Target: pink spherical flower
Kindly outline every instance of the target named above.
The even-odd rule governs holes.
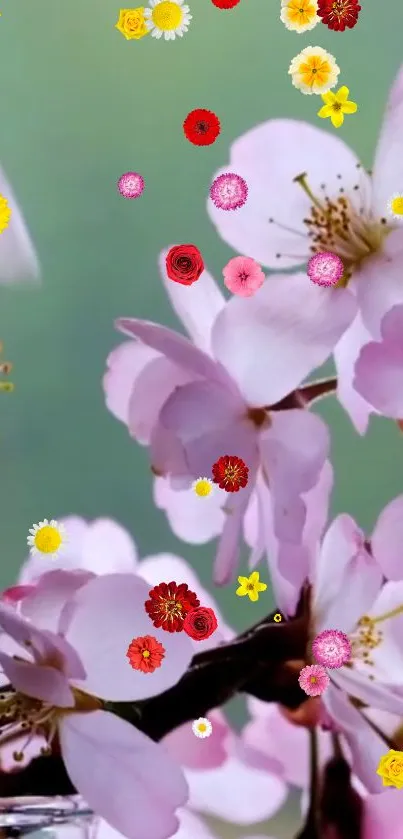
[[[327,287],[335,285],[341,278],[344,272],[344,265],[342,260],[337,254],[330,252],[320,252],[313,255],[308,262],[307,271],[309,278],[316,284]]]
[[[119,179],[117,185],[120,193],[123,197],[131,199],[139,197],[143,192],[145,185],[144,179],[139,173],[133,172],[124,173]]]
[[[301,688],[307,695],[312,697],[319,696],[325,691],[330,681],[329,677],[325,669],[320,665],[309,665],[301,669],[298,681]]]
[[[239,209],[245,204],[248,196],[248,187],[246,181],[240,176],[234,173],[224,173],[216,178],[210,188],[210,197],[217,208],[227,211]]]
[[[250,297],[262,286],[265,276],[260,266],[254,259],[247,257],[240,256],[231,259],[227,264],[223,270],[224,282],[225,286],[233,293],[243,297]]]
[[[331,669],[341,668],[351,657],[351,644],[347,635],[343,631],[330,629],[323,631],[316,636],[312,644],[312,650],[315,660],[321,665]]]

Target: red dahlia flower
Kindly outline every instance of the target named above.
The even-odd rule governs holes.
[[[212,0],[213,5],[221,9],[230,9],[236,6],[240,1],[241,0]]]
[[[205,146],[213,144],[217,138],[220,132],[220,122],[216,114],[209,110],[205,109],[195,109],[188,114],[183,124],[183,128],[186,138],[193,144],[199,146]]]
[[[199,606],[200,602],[195,593],[189,590],[187,584],[182,583],[178,586],[175,582],[165,583],[163,582],[150,590],[149,595],[151,599],[145,602],[145,608],[155,627],[172,633],[182,631],[186,614],[191,610]]]
[[[155,638],[149,635],[133,639],[127,651],[126,655],[133,669],[146,673],[151,673],[161,666],[162,661],[165,656],[165,650],[161,643]]]
[[[351,29],[355,27],[361,7],[358,3],[358,0],[319,0],[318,7],[318,14],[321,18],[323,23],[328,26],[329,29],[337,31],[343,31],[347,28]]]
[[[248,482],[248,475],[249,469],[241,458],[234,456],[226,456],[221,457],[213,466],[212,469],[213,481],[218,484],[220,488],[230,492],[238,492],[240,488],[244,488]]]
[[[199,607],[188,612],[185,619],[183,629],[193,640],[199,641],[204,640],[211,636],[217,628],[218,624],[216,616],[213,609],[208,607]]]

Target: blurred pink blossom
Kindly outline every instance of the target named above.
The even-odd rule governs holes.
[[[380,342],[370,341],[363,346],[355,366],[354,386],[357,392],[367,400],[381,414],[398,420],[403,418],[403,304],[392,308],[384,317],[381,324]]]
[[[257,262],[249,257],[240,257],[232,258],[223,269],[224,283],[227,288],[234,294],[244,297],[250,297],[262,286],[265,278],[264,274]]]

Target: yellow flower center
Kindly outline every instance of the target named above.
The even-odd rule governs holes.
[[[169,0],[164,0],[154,8],[152,12],[152,19],[156,27],[163,31],[171,31],[176,29],[181,23],[183,18],[183,14],[182,10],[178,4]]]
[[[403,760],[394,758],[391,762],[388,767],[390,773],[397,776],[401,774],[403,770]]]
[[[253,591],[255,586],[254,585],[253,583],[248,583],[247,586],[247,590],[249,591]]]
[[[196,494],[200,497],[204,497],[209,495],[212,490],[212,486],[210,482],[206,480],[202,479],[197,482],[195,486],[195,490]]]
[[[310,678],[310,682],[313,684],[317,683],[317,677],[315,676],[311,676]]]
[[[308,86],[312,86],[314,82],[320,85],[325,85],[329,80],[332,68],[329,62],[321,56],[317,55],[310,55],[312,56],[305,57],[299,68],[299,72],[301,76],[303,84]]]
[[[4,196],[0,195],[0,233],[2,233],[8,226],[11,215],[11,210],[8,204],[7,200]]]
[[[403,196],[401,196],[394,198],[391,202],[391,211],[397,215],[403,215]]]
[[[314,18],[316,14],[316,10],[315,7],[310,0],[291,0],[287,7],[287,14],[289,21],[300,26],[303,26],[310,23]]]
[[[146,659],[150,657],[150,653],[149,650],[145,649],[142,653],[143,658],[145,658]]]
[[[34,542],[35,546],[40,553],[50,554],[55,553],[61,545],[62,540],[59,532],[54,526],[44,526],[35,533]]]
[[[205,723],[199,723],[198,728],[199,732],[204,733],[207,729],[207,727]]]

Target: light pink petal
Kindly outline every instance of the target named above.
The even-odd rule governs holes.
[[[186,561],[171,554],[161,554],[145,558],[140,563],[137,570],[137,574],[144,579],[151,588],[160,583],[174,580],[178,583],[186,583],[190,590],[196,593],[198,598],[203,606],[214,609],[218,622],[218,627],[212,636],[204,641],[193,642],[195,648],[198,652],[215,647],[224,640],[229,640],[234,636],[234,632],[225,623],[215,600],[202,585],[197,575]]]
[[[36,626],[58,632],[62,610],[69,599],[78,589],[92,578],[92,574],[84,571],[75,571],[53,570],[42,575],[30,594],[21,602],[21,614],[30,620]]]
[[[137,341],[126,341],[114,349],[107,358],[107,370],[103,378],[103,387],[106,399],[106,404],[108,408],[115,417],[128,425],[128,412],[131,395],[137,378],[146,368],[151,361],[158,357],[158,353],[149,347]]]
[[[161,693],[176,684],[185,672],[193,655],[193,648],[189,638],[183,633],[172,634],[155,628],[144,607],[150,588],[143,580],[133,574],[110,574],[95,578],[77,592],[74,599],[75,605],[66,634],[67,640],[78,652],[87,673],[86,680],[77,685],[84,690],[111,701],[141,700]],[[149,675],[134,670],[125,655],[132,640],[147,635],[155,637],[164,647],[166,654],[159,668]]]
[[[37,650],[34,646],[32,650],[34,661],[39,665],[48,665],[54,667],[62,672],[67,679],[85,679],[86,673],[79,656],[76,651],[66,640],[62,635],[56,634],[48,630],[42,630],[41,635],[41,641],[40,646],[37,642]]]
[[[190,811],[186,809],[181,809],[178,814],[179,820],[179,828],[172,839],[216,839],[216,835],[212,834],[208,826],[200,818]]]
[[[382,642],[371,652],[371,657],[374,663],[374,672],[378,681],[395,685],[400,689],[403,682],[403,613],[398,613],[391,618],[382,622],[379,627],[382,632]],[[376,618],[394,611],[403,607],[403,580],[397,582],[388,582],[384,584],[368,614]]]
[[[398,187],[396,185],[403,182],[403,163],[400,145],[400,139],[403,128],[403,67],[401,66],[390,90],[381,130],[376,151],[373,169],[373,206],[379,216],[387,216],[387,202]]]
[[[15,605],[24,599],[28,594],[32,593],[35,589],[35,585],[16,585],[4,590],[1,595],[1,600],[5,599],[4,600],[10,604],[14,604]]]
[[[351,752],[354,770],[369,792],[376,793],[382,791],[382,780],[376,773],[380,758],[387,750],[385,743],[371,728],[363,716],[349,701],[342,691],[330,684],[322,697],[323,702],[338,728],[346,739]]]
[[[338,379],[337,397],[342,406],[346,410],[358,433],[365,434],[373,408],[366,401],[355,389],[353,385],[355,364],[361,349],[371,338],[370,334],[364,325],[361,316],[358,314],[351,325],[346,331],[338,343],[334,351],[334,357]]]
[[[65,675],[51,666],[38,665],[27,661],[19,661],[0,651],[0,664],[15,690],[53,705],[61,707],[74,707],[74,698]]]
[[[381,413],[386,416],[398,419],[403,418],[403,306],[395,306],[385,316],[381,324],[382,338],[381,342],[370,342],[363,347],[355,366],[354,388]]]
[[[326,533],[317,559],[315,578],[314,612],[316,617],[316,629],[318,633],[324,629],[339,629],[347,633],[354,629],[359,619],[366,614],[373,604],[382,582],[382,572],[377,562],[365,548],[363,535],[352,518],[343,513],[333,521]]]
[[[206,353],[211,355],[211,343],[210,339],[212,326],[217,316],[225,304],[225,298],[211,274],[205,269],[197,282],[187,287],[173,281],[167,276],[165,260],[170,248],[162,250],[159,259],[159,267],[161,276],[172,306],[194,344]]]
[[[341,187],[355,198],[356,194],[351,187],[361,184],[360,196],[363,201],[369,179],[365,172],[357,170],[357,157],[342,140],[329,133],[304,122],[282,119],[275,119],[259,125],[237,139],[230,149],[230,162],[211,178],[225,172],[235,172],[243,177],[248,185],[248,199],[244,206],[235,212],[221,212],[208,200],[208,212],[222,239],[240,253],[252,257],[262,264],[274,269],[281,269],[305,263],[310,255],[307,229],[302,220],[309,216],[312,203],[294,178],[306,172],[309,187],[319,200],[326,194],[330,198],[338,196]]]
[[[401,819],[402,811],[402,802],[401,791],[397,789],[388,789],[384,788],[381,795],[370,795],[366,797],[364,809],[363,839],[403,839],[403,824]],[[387,750],[385,746],[385,755]]]
[[[364,262],[361,271],[355,276],[354,287],[356,291],[358,303],[364,324],[375,340],[380,338],[380,325],[383,317],[393,306],[403,304],[403,284],[401,280],[402,273],[403,243],[403,229],[399,228],[389,234],[385,240],[381,253]]]
[[[71,781],[93,810],[128,839],[164,839],[176,831],[178,823],[175,813],[176,808],[184,804],[187,796],[187,787],[181,771],[161,746],[154,743],[142,733],[114,715],[100,710],[90,713],[69,715],[62,718],[59,730],[62,755]]]
[[[42,638],[42,633],[22,616],[18,614],[14,607],[7,603],[0,602],[0,627],[13,639],[24,647],[29,647]]]
[[[248,565],[251,570],[254,570],[260,562],[265,553],[265,531],[263,522],[265,513],[265,496],[262,477],[259,469],[254,490],[251,495],[243,520],[243,533],[245,542],[251,549]]]
[[[377,520],[371,539],[371,543],[372,551],[380,565],[385,576],[391,580],[403,580],[402,546],[403,542],[403,495],[400,495],[389,503],[383,510]]]
[[[192,488],[180,490],[173,489],[168,480],[164,478],[157,478],[154,482],[154,502],[158,508],[164,510],[167,516],[171,530],[180,539],[191,544],[202,544],[217,536],[222,530],[225,518],[222,507],[226,500],[226,492],[218,488],[203,500],[198,497]]]
[[[195,375],[164,357],[158,357],[151,361],[138,376],[133,387],[128,409],[128,426],[131,436],[139,442],[146,445],[150,443],[154,427],[156,426],[162,406],[175,389],[193,380]]]
[[[210,378],[216,381],[226,383],[227,379],[225,372],[208,356],[192,344],[188,339],[168,328],[152,322],[133,318],[119,318],[115,324],[116,328],[123,333],[141,341],[147,346],[160,353],[195,376]]]
[[[190,808],[238,825],[248,825],[269,818],[280,809],[286,798],[287,788],[283,781],[273,775],[250,766],[234,757],[229,759],[220,767],[210,770],[186,770],[185,774],[190,788],[189,804]],[[230,795],[228,790],[239,791],[237,795]]]
[[[403,716],[403,689],[400,677],[400,686],[396,686],[382,683],[377,681],[376,669],[372,674],[368,667],[352,668],[343,667],[332,672],[332,680],[333,684],[338,686],[347,696],[355,697],[369,706],[392,713]],[[370,674],[374,676],[374,680],[369,679]]]
[[[149,450],[151,467],[154,474],[162,476],[169,476],[171,483],[174,478],[180,482],[183,482],[185,487],[189,488],[191,481],[187,462],[184,449],[180,441],[176,436],[174,431],[164,427],[159,420],[152,432]],[[175,397],[176,393],[171,395]]]
[[[100,518],[90,522],[83,542],[82,553],[82,567],[98,575],[100,574],[120,572],[127,573],[135,571],[138,561],[138,555],[136,546],[132,537],[126,529],[114,520],[106,518]]]
[[[219,540],[213,571],[213,580],[216,585],[224,585],[230,582],[236,574],[239,563],[243,519],[246,512],[250,497],[255,485],[255,477],[257,470],[257,459],[251,455],[247,461],[250,469],[248,485],[230,498],[226,506],[226,518],[221,536]]]
[[[343,289],[332,289],[320,288],[312,283],[305,274],[273,275],[253,297],[248,299],[233,297],[218,317],[213,327],[212,342],[214,355],[224,366],[237,384],[248,404],[254,406],[264,406],[276,403],[297,387],[308,374],[326,360],[356,314],[357,304],[350,292]]]
[[[0,747],[0,772],[12,772],[24,768],[34,759],[40,756],[41,749],[45,748],[47,744],[44,738],[35,736],[31,739],[25,734],[24,736],[13,740],[9,743]],[[13,756],[16,751],[23,755],[23,759],[16,762]]]
[[[298,544],[306,521],[306,505],[301,496],[316,485],[329,452],[330,442],[328,429],[319,417],[304,410],[274,411],[271,416],[271,427],[261,435],[260,448],[263,465],[271,490],[273,510],[274,530],[278,539],[291,543]]]
[[[208,718],[214,727],[209,739],[201,739],[195,736],[192,730],[191,722],[184,724],[170,733],[163,739],[162,743],[174,759],[186,769],[212,769],[223,765],[227,758],[227,751],[225,745],[227,739],[231,734],[231,730],[224,716],[220,710],[208,711]]]
[[[48,572],[56,570],[64,570],[69,571],[82,568],[82,564],[81,559],[83,542],[89,525],[87,521],[80,517],[72,515],[59,520],[65,529],[68,541],[56,557],[47,558],[46,556],[38,555],[30,556],[24,564],[19,575],[19,582],[24,583],[36,582],[42,575]]]
[[[38,281],[40,269],[37,256],[21,211],[15,196],[3,170],[0,167],[0,194],[6,198],[11,211],[11,215],[8,227],[2,233],[0,239],[0,285],[6,285],[23,281]]]

